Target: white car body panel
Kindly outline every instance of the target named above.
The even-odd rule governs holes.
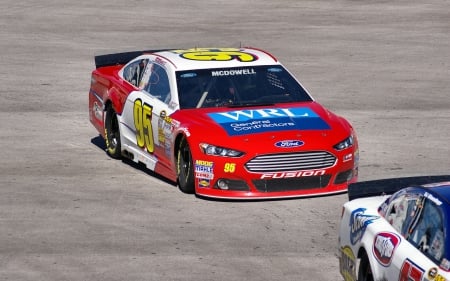
[[[159,130],[163,130],[163,127],[157,123],[161,121],[161,114],[160,113],[164,111],[169,114],[173,112],[166,104],[151,95],[136,91],[130,94],[127,99],[121,116],[118,117],[121,131],[121,142],[125,149],[133,153],[132,161],[145,163],[148,169],[154,170],[158,159],[154,157],[152,153],[147,153],[147,150],[138,146],[137,141],[137,133],[135,129],[125,125],[126,124],[134,124],[134,106],[136,99],[140,99],[142,104],[152,104],[152,110],[151,125],[154,137],[159,135]],[[153,138],[153,141],[156,147],[165,146],[165,143],[160,143],[160,138]]]
[[[450,273],[438,267],[435,263],[422,253],[403,237],[396,230],[378,211],[379,206],[383,203],[388,196],[379,196],[352,200],[344,204],[343,214],[339,231],[339,252],[340,270],[342,275],[346,281],[357,280],[360,261],[362,251],[366,251],[370,264],[374,280],[415,280],[432,280],[437,281],[450,280]]]

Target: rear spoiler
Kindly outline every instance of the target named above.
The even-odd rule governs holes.
[[[104,67],[106,66],[123,65],[127,63],[133,59],[143,54],[148,53],[152,53],[170,50],[168,49],[162,49],[158,50],[152,50],[134,51],[118,53],[109,54],[103,55],[99,55],[95,56],[95,64],[96,68]]]
[[[427,176],[409,177],[399,178],[383,179],[370,181],[360,182],[349,184],[348,189],[348,196],[350,201],[354,199],[373,196],[377,196],[387,194],[392,194],[399,190],[407,187],[440,182],[450,181],[450,175],[439,175],[437,176]]]

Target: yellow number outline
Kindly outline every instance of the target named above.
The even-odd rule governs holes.
[[[242,62],[250,62],[255,61],[258,59],[255,55],[232,48],[212,49],[200,48],[198,49],[178,50],[174,52],[181,54],[179,55],[186,59],[192,60],[203,61],[230,61],[235,59]]]
[[[152,123],[151,124],[152,117],[152,113],[153,107],[145,103],[142,103],[142,99],[136,99],[134,103],[133,113],[134,123],[136,130],[136,141],[138,146],[147,150],[147,152],[152,153],[154,152],[154,145]]]

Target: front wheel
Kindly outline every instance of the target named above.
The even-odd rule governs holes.
[[[372,271],[369,260],[366,253],[365,252],[361,258],[361,259],[358,272],[358,281],[374,281]]]
[[[106,152],[113,158],[119,159],[121,156],[121,151],[120,132],[118,120],[117,115],[112,106],[108,106],[106,111],[105,124],[105,132]]]
[[[177,171],[178,181],[179,187],[182,192],[191,194],[195,192],[194,179],[194,170],[192,156],[187,139],[183,138],[180,143],[177,156]]]

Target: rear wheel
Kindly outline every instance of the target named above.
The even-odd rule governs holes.
[[[177,171],[178,181],[179,187],[182,192],[191,194],[195,192],[194,179],[194,170],[192,156],[187,140],[184,137],[180,142],[177,157]]]
[[[372,272],[369,260],[366,253],[365,252],[361,258],[361,259],[358,272],[358,281],[374,281]]]
[[[118,120],[117,115],[112,106],[108,106],[106,111],[105,124],[105,134],[106,150],[109,155],[114,158],[119,159],[121,156],[121,150],[120,133]]]

